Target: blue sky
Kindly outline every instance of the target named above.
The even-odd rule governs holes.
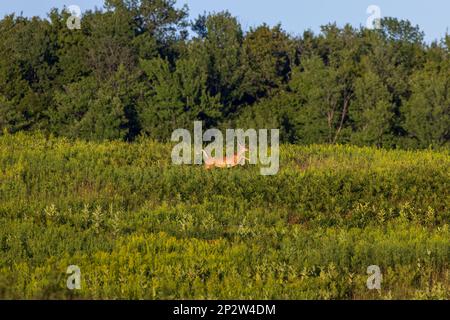
[[[369,15],[365,12],[369,5],[376,5],[380,7],[382,16],[392,16],[404,19],[408,19],[414,24],[418,24],[426,34],[426,41],[442,38],[450,27],[450,0],[339,0],[224,0],[220,1],[214,0],[177,0],[177,6],[188,4],[192,19],[205,11],[217,11],[227,10],[238,17],[244,29],[266,22],[270,25],[281,23],[285,30],[295,34],[301,34],[304,30],[309,28],[315,31],[319,31],[319,26],[333,21],[341,25],[348,22],[355,26],[365,25]],[[35,1],[25,0],[1,0],[0,7],[0,16],[14,12],[18,13],[22,12],[26,16],[38,15],[45,17],[46,13],[53,7],[61,8],[65,5],[78,5],[82,11],[96,7],[102,8],[103,0],[39,0]]]

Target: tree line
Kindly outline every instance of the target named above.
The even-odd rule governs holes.
[[[288,34],[280,25],[270,26],[263,24],[244,31],[237,18],[227,12],[205,13],[190,21],[187,7],[177,7],[174,0],[105,0],[104,8],[83,12],[80,29],[70,30],[66,24],[70,14],[64,10],[52,9],[47,18],[7,15],[0,22],[0,128],[2,132],[37,131],[72,138],[95,140],[118,139],[132,141],[142,134],[161,141],[169,140],[175,128],[191,128],[194,120],[202,120],[205,127],[230,128],[280,128],[282,142],[301,144],[318,143],[368,145],[387,148],[415,148],[446,147],[450,146],[450,35],[430,44],[425,43],[423,32],[409,21],[383,17],[379,30],[329,24],[322,27],[318,35],[307,29],[300,35]]]

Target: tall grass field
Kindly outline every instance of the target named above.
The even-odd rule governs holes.
[[[272,176],[261,176],[258,167],[249,165],[231,169],[205,171],[202,166],[172,166],[171,156],[172,145],[154,142],[143,138],[134,143],[114,142],[94,143],[18,133],[0,135],[0,298],[57,299],[450,299],[450,151],[389,151],[372,148],[321,145],[305,146],[281,146],[279,174]],[[67,289],[67,268],[73,264],[80,268],[81,290]],[[370,290],[368,284],[368,266],[379,266],[382,275],[381,288]]]

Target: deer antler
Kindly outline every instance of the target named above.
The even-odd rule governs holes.
[[[204,154],[207,159],[211,158],[206,152],[206,151],[202,149],[203,150],[201,150],[203,154]]]

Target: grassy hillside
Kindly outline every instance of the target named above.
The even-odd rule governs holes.
[[[342,146],[281,147],[280,172],[274,176],[261,176],[255,166],[206,172],[199,166],[172,166],[170,160],[171,146],[144,140],[131,144],[116,142],[99,144],[18,134],[0,136],[0,298],[143,298],[147,299],[188,298],[322,299],[411,298],[450,298],[450,153],[390,151]],[[379,265],[383,274],[382,291],[366,289],[367,269],[370,265]],[[66,287],[66,269],[71,264],[81,268],[82,290],[69,291]]]

